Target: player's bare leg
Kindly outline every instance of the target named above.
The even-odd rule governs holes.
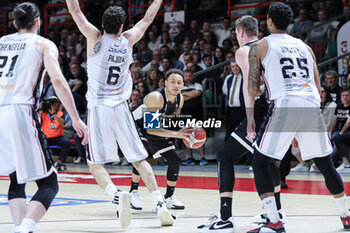
[[[24,198],[14,198],[16,199],[9,200],[9,207],[10,211],[15,227],[15,232],[19,232],[19,228],[25,215],[26,211],[27,204],[26,203],[26,199]]]
[[[140,160],[142,161],[134,162],[133,165],[137,170],[140,173],[140,176],[138,176],[134,174],[132,179],[134,183],[139,183],[140,179],[140,177],[141,176],[144,182],[151,193],[153,199],[155,203],[157,210],[157,214],[161,221],[162,226],[169,226],[173,225],[174,221],[173,217],[172,216],[166,207],[166,206],[160,192],[155,178],[154,173],[149,163],[145,160]]]

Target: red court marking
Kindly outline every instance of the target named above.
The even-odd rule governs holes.
[[[290,189],[283,189],[281,193],[304,194],[328,195],[330,194],[325,185],[324,181],[295,180],[287,180],[287,183]],[[177,183],[176,187],[181,188],[203,189],[216,190],[218,189],[218,183],[216,177],[207,177],[185,176],[180,176]],[[254,192],[256,191],[254,181],[254,179],[250,178],[237,178],[236,177],[234,191],[247,191]],[[59,177],[59,183],[67,183],[90,184],[97,184],[93,178],[87,178],[71,177],[67,178],[63,177]],[[112,178],[113,182],[117,185],[122,185],[129,186],[131,182],[130,174],[109,174],[112,175],[128,176],[124,178]],[[161,187],[166,187],[166,176],[162,175],[156,175],[157,184]],[[83,176],[90,175],[90,173],[64,172],[62,174],[82,175]],[[350,191],[350,182],[344,182],[345,191],[349,193]],[[8,180],[7,176],[0,176],[0,180]],[[145,186],[141,180],[140,186]]]

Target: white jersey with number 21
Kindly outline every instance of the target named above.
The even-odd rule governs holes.
[[[264,38],[268,44],[268,51],[262,63],[265,70],[265,81],[271,100],[287,96],[299,96],[310,100],[318,104],[320,103],[320,98],[314,79],[314,71],[313,69],[314,61],[312,56],[303,42],[299,39],[292,37],[287,34],[272,34]]]
[[[130,47],[128,39],[122,34],[118,39],[114,38],[108,35],[103,35],[102,37],[100,50],[96,54],[88,56],[87,61],[88,85],[88,90],[87,94],[88,106],[90,108],[97,105],[104,105],[112,107],[124,102],[130,97],[132,89],[132,81],[131,74],[129,70],[129,65],[133,62],[132,53],[132,48]]]

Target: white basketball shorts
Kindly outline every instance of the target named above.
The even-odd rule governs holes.
[[[267,156],[275,159],[282,160],[290,145],[294,137],[298,142],[302,159],[307,160],[315,158],[327,156],[332,152],[332,147],[327,132],[321,112],[318,105],[312,101],[298,96],[287,96],[271,101],[269,109],[266,114],[264,121],[254,143],[255,148],[261,153]]]
[[[16,171],[18,184],[21,184],[47,177],[56,171],[52,164],[52,157],[47,147],[46,138],[41,131],[40,124],[38,120],[38,113],[34,111],[34,113],[31,105],[5,105],[0,107],[0,175],[8,175]]]
[[[148,157],[148,155],[141,141],[133,118],[126,102],[125,102],[113,107],[102,105],[91,107],[88,111],[88,125],[90,136],[87,153],[87,159],[92,164],[103,164],[116,161],[119,161],[118,150],[118,144],[128,162],[134,162],[142,160]]]

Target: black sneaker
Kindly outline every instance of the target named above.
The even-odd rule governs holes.
[[[350,231],[350,216],[344,218],[342,217],[341,216],[341,220],[342,222],[344,227],[344,231]]]
[[[249,231],[246,233],[255,233],[266,232],[267,228],[269,230],[272,230],[272,232],[279,233],[286,233],[284,226],[282,222],[283,221],[280,221],[275,224],[271,223],[269,219],[266,220],[268,220],[266,224],[261,224],[261,226],[255,229]]]
[[[220,214],[219,214],[210,218],[208,223],[203,225],[198,226],[197,229],[200,233],[213,232],[231,233],[235,232],[236,228],[233,217],[232,216],[228,219],[226,220],[222,220]]]

